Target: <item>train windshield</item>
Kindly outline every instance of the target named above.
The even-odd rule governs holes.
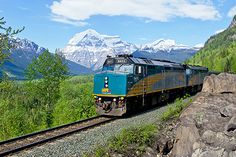
[[[104,65],[103,70],[103,71],[108,70],[116,72],[131,73],[133,73],[133,68],[134,68],[133,64],[114,64],[112,65]]]

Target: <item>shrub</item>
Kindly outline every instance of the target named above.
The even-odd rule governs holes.
[[[161,121],[166,121],[172,118],[180,117],[178,116],[180,115],[182,110],[188,106],[192,101],[192,99],[190,98],[187,99],[185,98],[189,96],[185,96],[184,98],[180,98],[176,99],[174,103],[167,106],[169,107],[162,113],[161,118],[160,116]]]
[[[98,147],[95,151],[95,156],[100,157],[107,156],[109,155],[105,153],[108,152],[116,152],[126,154],[131,154],[136,152],[133,150],[143,151],[146,145],[149,145],[154,136],[157,131],[157,128],[152,124],[148,124],[150,125],[145,125],[137,127],[130,127],[132,128],[123,129],[120,134],[116,136],[109,139],[107,148],[102,147]]]

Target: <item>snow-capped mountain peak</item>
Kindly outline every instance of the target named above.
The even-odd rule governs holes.
[[[78,33],[71,38],[67,46],[59,51],[64,54],[65,58],[72,61],[82,65],[93,70],[97,70],[101,68],[104,62],[108,55],[113,56],[121,54],[136,54],[141,57],[145,54],[151,54],[148,56],[153,56],[153,58],[170,59],[167,57],[169,55],[172,60],[178,56],[177,60],[181,62],[188,57],[194,54],[199,48],[195,48],[185,45],[176,43],[175,40],[169,39],[161,39],[157,40],[152,43],[146,44],[140,47],[122,40],[119,36],[113,36],[101,34],[94,30],[90,29],[85,31]],[[142,55],[138,54],[142,53]]]
[[[171,50],[180,49],[184,49],[189,48],[189,46],[181,44],[177,44],[175,40],[169,39],[160,39],[158,40],[157,40],[152,43],[146,44],[143,46],[142,46],[141,50],[150,51],[148,52],[161,51],[165,51],[170,52]]]
[[[82,32],[76,34],[69,40],[68,45],[76,45],[83,40],[86,40],[88,38],[100,38],[100,34],[94,30],[93,29],[90,29],[86,30]]]
[[[71,38],[68,43],[66,47],[60,50],[62,54],[66,57],[66,59],[70,60],[85,66],[94,70],[100,69],[102,65],[105,60],[107,55],[113,56],[126,53],[126,54],[130,54],[136,50],[137,50],[137,47],[133,44],[120,40],[122,39],[118,36],[113,36],[105,35],[101,34],[94,30],[90,29],[87,30],[79,33],[78,33]]]
[[[167,39],[168,40],[162,39],[158,39],[160,40],[157,40],[150,44],[151,46],[156,47],[154,46],[159,47],[166,47],[175,46],[176,44],[175,40]]]
[[[33,53],[39,54],[46,50],[45,48],[39,46],[33,42],[27,39],[23,38],[24,39],[16,38],[11,38],[10,41],[10,43],[12,43],[14,47],[14,49],[20,50],[26,53],[30,53],[35,52]]]

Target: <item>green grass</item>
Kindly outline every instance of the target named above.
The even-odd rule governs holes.
[[[160,120],[164,122],[169,120],[170,119],[176,118],[179,117],[179,116],[184,108],[186,108],[192,101],[192,99],[191,98],[187,98],[187,99],[185,98],[189,96],[185,96],[184,98],[177,98],[173,104],[169,104],[167,109],[163,112],[160,118]]]
[[[141,152],[144,151],[145,146],[150,144],[151,142],[151,140],[154,136],[157,130],[157,128],[152,124],[147,124],[149,125],[145,125],[137,127],[132,127],[127,129],[123,129],[120,134],[110,139],[108,142],[109,143],[107,148],[102,147],[98,147],[95,152],[95,156],[98,157],[108,156],[107,152],[115,152],[125,154],[132,154],[136,152],[137,150]]]

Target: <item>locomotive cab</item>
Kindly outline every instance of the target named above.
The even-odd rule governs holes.
[[[126,113],[126,97],[128,89],[132,86],[133,82],[134,68],[135,67],[132,61],[127,57],[125,57],[121,56],[121,57],[110,58],[110,57],[106,60],[103,66],[102,71],[97,73],[94,77],[94,96],[97,112],[98,114],[107,115],[115,115],[120,116]]]

